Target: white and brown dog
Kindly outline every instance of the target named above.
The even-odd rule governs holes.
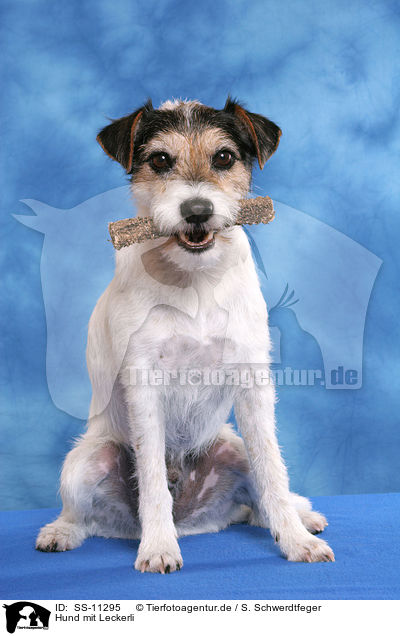
[[[78,547],[87,536],[141,538],[135,565],[140,571],[171,572],[183,566],[177,536],[220,530],[231,523],[243,521],[269,528],[284,555],[292,561],[333,561],[334,555],[327,543],[313,535],[326,527],[326,518],[311,509],[310,501],[291,492],[275,434],[274,389],[268,375],[270,345],[267,312],[246,235],[240,226],[232,226],[240,201],[249,191],[253,159],[258,159],[261,168],[278,146],[281,131],[274,123],[229,99],[221,111],[193,101],[170,101],[154,110],[150,101],[137,111],[110,124],[97,137],[106,154],[121,163],[130,176],[139,216],[152,216],[157,226],[170,236],[123,248],[116,255],[115,276],[95,307],[89,326],[87,359],[93,390],[88,429],[65,459],[61,480],[62,512],[58,519],[42,528],[35,547],[44,551],[62,551]],[[233,405],[242,438],[226,423]]]

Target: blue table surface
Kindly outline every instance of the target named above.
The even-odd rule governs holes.
[[[62,553],[40,553],[33,548],[38,528],[56,518],[58,511],[53,509],[0,512],[2,559],[0,579],[0,597],[4,599],[96,599],[147,599],[151,600],[222,599],[400,599],[400,531],[400,494],[376,494],[321,497],[313,498],[314,507],[328,516],[329,524],[323,535],[335,552],[335,563],[291,563],[281,557],[269,533],[262,529],[239,524],[219,533],[185,537],[179,540],[185,565],[181,571],[167,575],[140,573],[132,569],[138,542],[126,540],[90,538],[79,549]]]

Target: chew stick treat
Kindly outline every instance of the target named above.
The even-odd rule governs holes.
[[[159,231],[155,225],[151,217],[136,217],[109,223],[109,231],[114,248],[118,250],[135,243],[141,243],[146,240],[159,238],[167,235]],[[234,225],[254,224],[261,223],[266,224],[273,220],[275,214],[272,201],[269,197],[260,197],[250,199],[242,199],[240,202],[240,208]]]

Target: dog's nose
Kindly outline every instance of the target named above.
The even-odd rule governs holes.
[[[181,214],[185,220],[189,223],[200,224],[205,222],[212,216],[213,212],[213,204],[210,200],[206,199],[198,198],[193,198],[185,201],[180,205]]]

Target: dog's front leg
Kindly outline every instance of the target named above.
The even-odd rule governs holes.
[[[168,488],[165,458],[165,431],[163,415],[155,388],[147,387],[133,387],[127,390],[127,395],[131,443],[136,455],[136,468],[139,491],[139,515],[142,529],[141,539],[135,564],[135,568],[141,571],[157,572],[166,573],[180,569],[183,563],[178,543],[172,515],[172,498]]]
[[[304,527],[294,506],[290,501],[289,484],[286,468],[281,457],[275,431],[275,418],[274,411],[275,395],[273,386],[269,384],[242,390],[235,401],[235,414],[244,439],[248,454],[255,486],[259,496],[259,511],[264,521],[269,525],[272,535],[278,543],[284,555],[291,561],[334,561],[334,554],[326,542],[311,535]]]

